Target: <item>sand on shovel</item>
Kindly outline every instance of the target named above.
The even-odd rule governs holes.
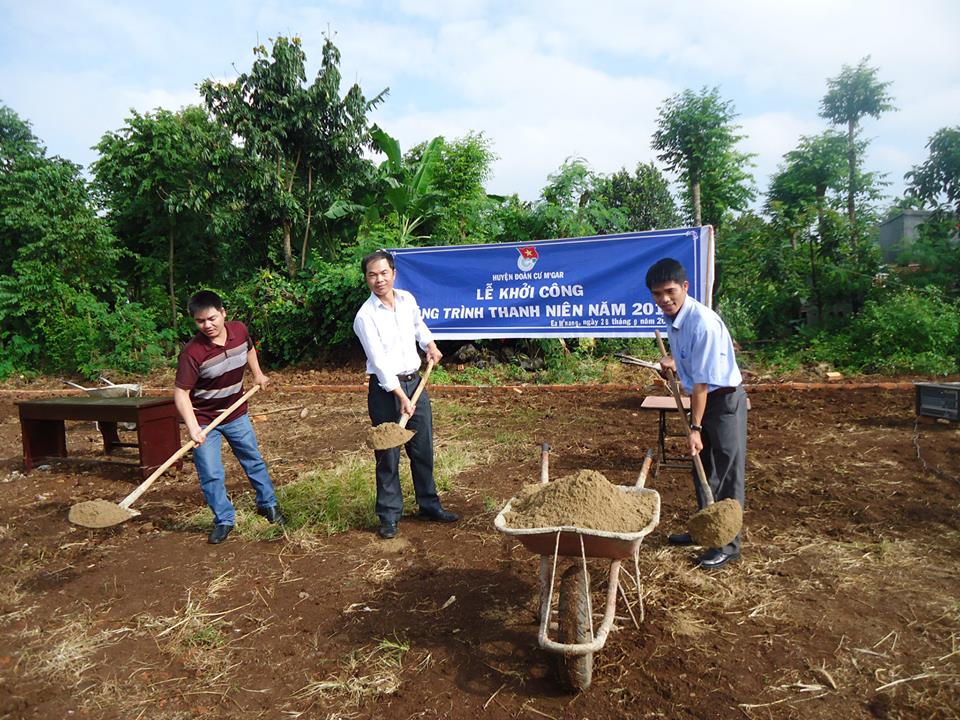
[[[514,528],[528,528],[574,526],[579,528],[620,533],[639,532],[649,524],[656,510],[657,503],[655,494],[626,492],[608,481],[603,474],[592,470],[581,470],[576,473],[545,484],[525,485],[512,502],[511,509],[504,517],[507,525]]]
[[[384,450],[402,446],[414,436],[414,432],[401,427],[398,423],[388,422],[373,427],[368,430],[366,442],[367,446],[375,450]]]
[[[688,527],[690,534],[697,544],[704,547],[721,548],[732,541],[738,534],[742,526],[742,509],[739,503],[733,499],[726,499],[717,502],[700,511],[693,516],[688,523]]]
[[[78,503],[71,507],[68,516],[69,521],[77,525],[92,528],[100,528],[109,527],[125,521],[136,515],[132,512],[121,507],[116,503],[100,499]]]

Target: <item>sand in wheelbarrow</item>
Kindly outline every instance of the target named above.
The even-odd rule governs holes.
[[[648,525],[656,510],[656,500],[654,494],[625,492],[607,480],[603,474],[592,470],[580,470],[574,474],[543,484],[526,485],[517,495],[504,519],[509,527],[524,528],[571,526],[587,529],[621,533],[638,532]]]
[[[369,429],[366,441],[367,446],[375,450],[383,450],[401,446],[414,436],[414,432],[401,427],[398,423],[388,422],[373,427]]]
[[[742,526],[742,509],[739,503],[733,499],[725,499],[715,503],[695,514],[688,522],[688,529],[695,542],[703,547],[720,548],[729,543],[737,536]]]
[[[116,503],[99,499],[79,503],[71,507],[68,516],[69,521],[77,525],[92,528],[101,528],[113,526],[129,519],[133,516],[131,512],[122,508]]]

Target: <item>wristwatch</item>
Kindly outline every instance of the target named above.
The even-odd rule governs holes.
[[[691,422],[690,427],[691,431],[695,431],[700,432],[703,430],[703,426],[698,424],[692,423]]]

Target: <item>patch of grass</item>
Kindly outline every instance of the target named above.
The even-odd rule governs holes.
[[[497,431],[494,435],[494,442],[499,446],[517,447],[518,446],[530,444],[530,438],[524,433],[513,431]]]
[[[468,366],[464,370],[450,374],[450,379],[459,384],[475,386],[484,386],[497,385],[501,384],[502,373],[492,367],[479,368],[475,366]]]
[[[500,508],[505,504],[497,499],[486,495],[484,495],[482,499],[484,512],[489,513],[494,513],[499,512]]]
[[[615,378],[619,369],[619,363],[614,364],[608,357],[592,357],[576,353],[556,355],[550,359],[547,367],[537,374],[536,383],[541,384],[575,384],[608,382]]]
[[[204,599],[195,599],[189,589],[184,606],[169,617],[139,616],[139,626],[152,634],[155,641],[166,653],[205,676],[220,680],[230,668],[230,653],[226,650],[228,634],[222,630],[227,616],[250,604],[220,612],[208,611]],[[210,584],[216,591],[217,578]],[[209,652],[213,648],[222,648],[218,653]]]
[[[374,528],[378,522],[375,512],[376,489],[375,482],[375,459],[368,450],[343,454],[341,461],[332,468],[318,469],[304,473],[295,481],[277,489],[278,503],[287,520],[285,527],[270,524],[256,513],[254,496],[246,492],[236,503],[236,523],[234,534],[253,540],[273,539],[288,534],[330,535],[353,529]],[[451,489],[455,477],[477,462],[474,454],[464,444],[449,444],[435,449],[434,465],[435,483],[440,493]],[[406,512],[412,511],[416,504],[408,462],[401,462],[400,474]],[[212,514],[205,508],[188,515],[180,525],[185,528],[208,529],[212,527]]]
[[[180,641],[185,647],[213,648],[222,646],[225,640],[222,632],[214,624],[205,624],[195,628],[191,632],[184,634]]]
[[[476,409],[457,401],[445,399],[431,399],[431,403],[435,422],[444,425],[466,421],[475,416]]]
[[[442,365],[435,365],[431,373],[430,382],[438,385],[451,384],[451,377],[446,367]]]
[[[297,693],[296,697],[302,699],[322,695],[346,696],[354,705],[358,705],[365,699],[394,693],[400,688],[404,657],[410,649],[409,643],[395,636],[382,639],[373,647],[363,647],[353,651],[338,662],[338,671],[323,680],[311,681]]]
[[[120,636],[128,632],[128,628],[90,632],[94,621],[88,614],[68,619],[63,625],[49,632],[33,629],[24,635],[30,639],[23,653],[28,673],[47,678],[54,677],[75,687],[80,685],[85,674],[97,665],[94,657],[98,651],[119,641]]]

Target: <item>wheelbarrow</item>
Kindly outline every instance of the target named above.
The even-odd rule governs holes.
[[[138,397],[142,396],[142,388],[140,384],[132,383],[115,384],[101,376],[99,379],[107,385],[104,387],[86,387],[70,381],[62,380],[65,385],[84,391],[88,396],[95,397],[113,398],[120,397]]]
[[[135,383],[115,384],[100,375],[99,380],[104,383],[105,387],[86,387],[67,380],[61,380],[64,384],[83,391],[90,397],[115,398],[124,397],[141,397],[143,393],[142,385]],[[118,425],[125,430],[136,430],[136,423],[122,422]],[[126,443],[121,443],[116,438],[113,445],[118,446],[136,447],[136,444]],[[98,431],[101,425],[96,423]]]
[[[660,498],[657,491],[643,487],[652,462],[653,452],[648,450],[635,486],[618,486],[622,492],[649,494],[655,498],[655,509],[648,524],[634,532],[619,533],[569,526],[534,528],[512,528],[507,526],[505,518],[516,498],[511,498],[496,517],[494,523],[497,530],[516,539],[528,549],[540,555],[539,647],[559,656],[556,666],[561,680],[575,690],[588,689],[592,679],[593,654],[602,649],[614,623],[618,590],[626,597],[618,582],[622,560],[634,558],[634,577],[642,615],[638,557],[640,542],[659,524]],[[599,627],[595,629],[587,558],[610,560],[605,610]],[[560,580],[558,609],[552,609],[558,558],[562,557],[581,558],[567,569]],[[544,443],[541,450],[541,483],[549,482],[549,445]],[[557,640],[549,637],[552,630],[557,632]]]

